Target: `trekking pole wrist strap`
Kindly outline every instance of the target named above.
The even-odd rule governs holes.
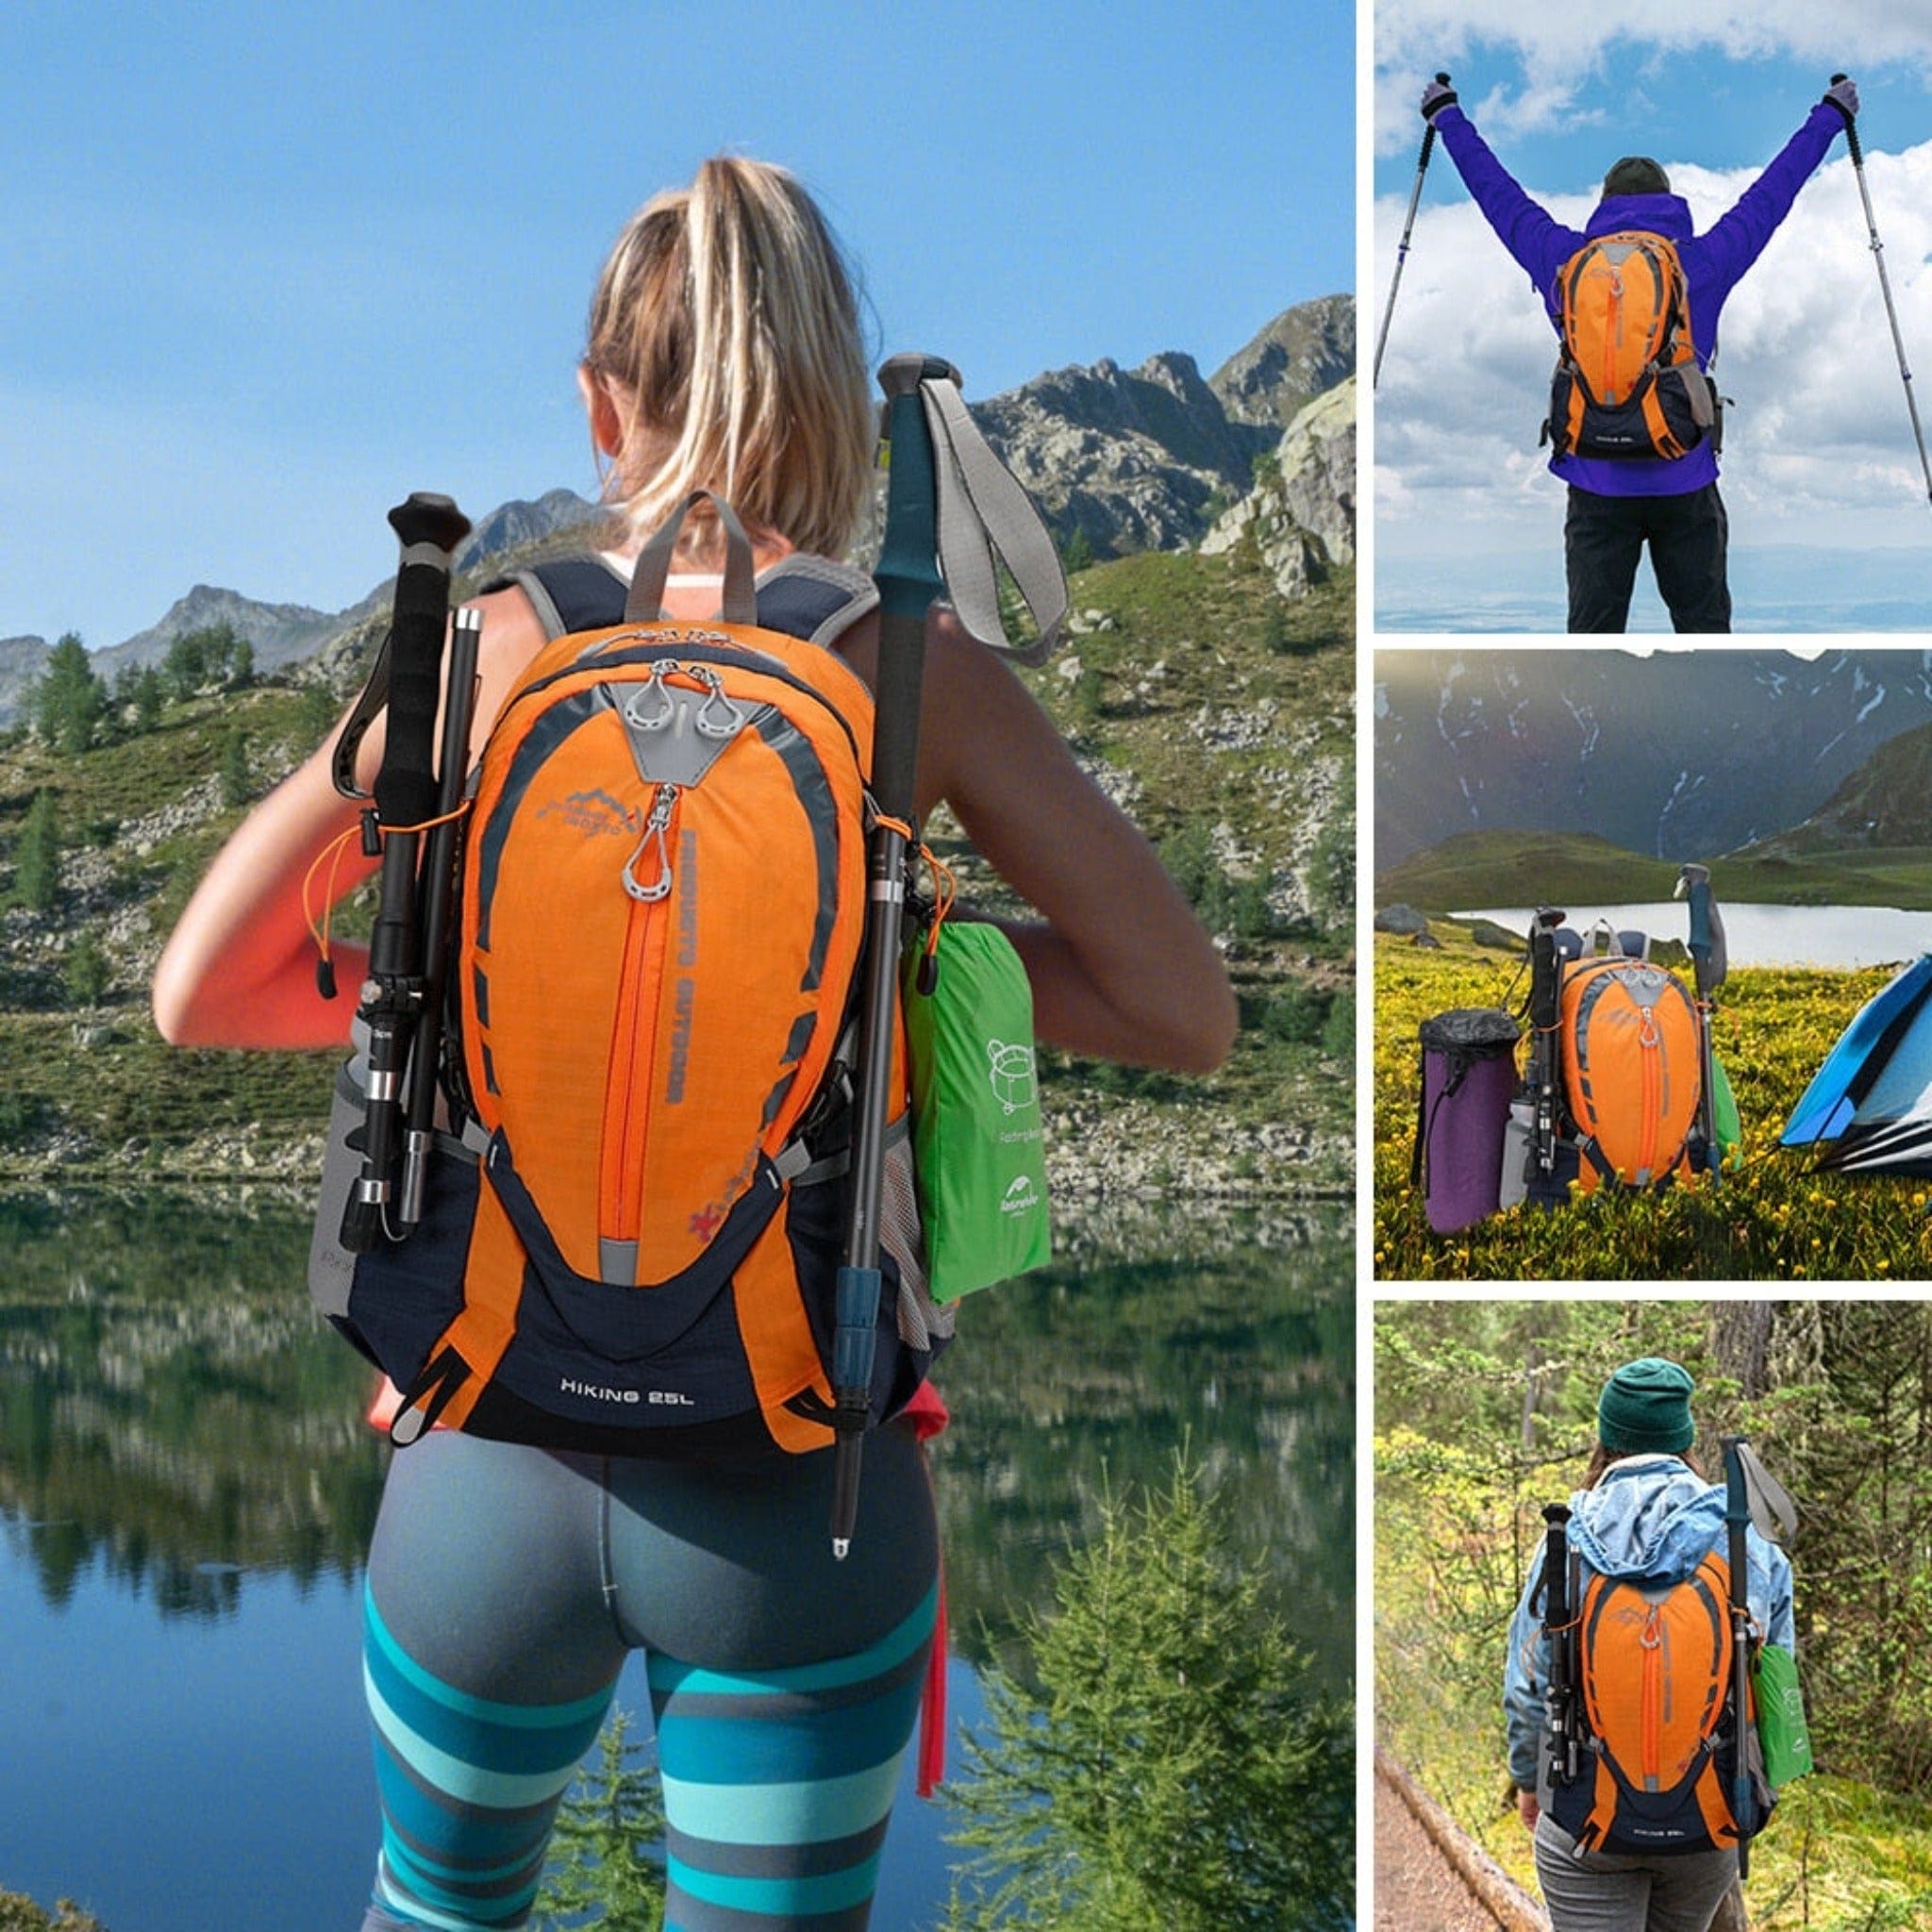
[[[974,638],[1027,664],[1041,663],[1056,642],[1068,608],[1067,587],[1054,541],[1030,496],[991,449],[965,406],[957,379],[926,375],[918,387],[935,452],[940,562],[950,602],[964,627]],[[1032,642],[1022,645],[1011,641],[1000,607],[995,558],[1004,563],[1039,633]]]

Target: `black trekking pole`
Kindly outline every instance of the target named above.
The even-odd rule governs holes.
[[[1422,141],[1416,173],[1388,297],[1379,329],[1372,369],[1372,390],[1378,385],[1380,368],[1388,333],[1418,210],[1421,193],[1436,137],[1433,122],[1428,122]],[[1451,82],[1446,72],[1438,72],[1436,81],[1446,88]]]
[[[1533,1155],[1538,1174],[1546,1179],[1555,1173],[1557,1154],[1556,1041],[1559,1017],[1561,971],[1554,936],[1555,928],[1562,924],[1566,914],[1559,910],[1539,908],[1530,935],[1531,981],[1528,1014],[1533,1035],[1531,1061],[1536,1084]]]
[[[1574,1620],[1576,1612],[1569,1594],[1567,1527],[1572,1512],[1566,1505],[1548,1505],[1542,1511],[1546,1531],[1543,1574],[1544,1599],[1544,1627],[1549,1642],[1549,1680],[1546,1697],[1551,1787],[1567,1784],[1576,1778],[1577,1740],[1574,1713],[1575,1685]]]
[[[1726,1480],[1725,1516],[1730,1578],[1730,1608],[1733,1635],[1733,1733],[1735,1755],[1732,1776],[1731,1810],[1739,1829],[1739,1876],[1741,1881],[1748,1874],[1748,1851],[1753,1807],[1747,1741],[1750,1714],[1750,1627],[1747,1530],[1750,1515],[1742,1453],[1747,1439],[1740,1435],[1721,1439]]]
[[[384,1237],[400,1153],[403,1079],[423,999],[421,932],[418,918],[418,854],[422,829],[438,814],[433,746],[449,604],[452,554],[471,525],[448,497],[418,492],[388,514],[401,544],[391,636],[387,735],[371,809],[363,815],[364,850],[381,858],[379,899],[358,1012],[369,1032],[367,1105],[362,1172],[344,1208],[341,1244],[351,1253],[371,1253]]]
[[[1710,888],[1708,867],[1689,862],[1682,866],[1674,896],[1687,901],[1689,917],[1688,949],[1693,960],[1700,1050],[1700,1096],[1697,1120],[1705,1143],[1707,1171],[1716,1174],[1722,1165],[1717,1141],[1715,1105],[1715,1065],[1711,1028],[1714,995],[1727,976],[1727,958],[1723,925]]]
[[[452,625],[447,673],[443,680],[443,728],[439,760],[436,818],[425,840],[420,877],[422,1004],[408,1065],[405,1142],[396,1222],[405,1234],[421,1223],[439,1084],[451,923],[456,894],[456,874],[461,844],[461,817],[468,773],[481,625],[481,614],[467,608],[457,612]]]
[[[875,575],[881,597],[871,789],[875,820],[869,838],[868,897],[860,972],[860,1034],[846,1244],[837,1281],[833,1374],[835,1454],[831,1541],[835,1558],[846,1557],[856,1524],[863,1435],[869,1424],[881,1283],[879,1226],[908,858],[917,848],[914,788],[927,614],[945,588],[940,570],[936,456],[921,391],[927,378],[960,380],[951,364],[917,354],[891,358],[878,373],[888,402],[889,484],[885,532]]]
[[[1932,463],[1928,458],[1900,326],[1863,167],[1862,149],[1854,116],[1845,115],[1845,130],[1870,237],[1870,245],[1877,270],[1897,356],[1915,440],[1926,483],[1928,499],[1932,501]],[[1842,73],[1832,75],[1831,85],[1835,88],[1849,77]]]

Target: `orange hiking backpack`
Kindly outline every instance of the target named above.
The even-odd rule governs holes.
[[[1662,967],[1613,954],[1572,961],[1562,974],[1558,1020],[1564,1097],[1578,1154],[1578,1179],[1585,1192],[1603,1185],[1639,1190],[1696,1171],[1702,1054],[1697,1009],[1683,983]]]
[[[391,1433],[404,1443],[433,1423],[547,1446],[634,1454],[762,1440],[801,1452],[831,1441],[833,1283],[840,1257],[854,991],[864,921],[872,694],[825,645],[877,600],[871,578],[818,558],[791,557],[758,581],[756,611],[715,623],[646,621],[563,630],[527,667],[492,726],[475,774],[450,979],[450,1024],[461,1044],[445,1078],[469,1124],[466,1146],[443,1140],[417,1233],[364,1256],[319,1258],[338,1275],[324,1308],[398,1383],[404,1401]],[[911,1394],[953,1324],[925,1294],[903,1097],[888,1134],[882,1297],[874,1384],[874,1414],[894,1413]],[[521,579],[553,632],[602,601],[625,608],[623,585],[595,561],[578,560]],[[357,1117],[354,1093],[339,1099],[338,1122]]]
[[[1681,457],[1716,427],[1713,391],[1697,362],[1692,342],[1684,272],[1674,244],[1660,235],[1634,229],[1591,239],[1559,269],[1554,291],[1561,341],[1545,431],[1557,454],[1613,458]]]
[[[1584,1589],[1572,1631],[1553,1634],[1553,1641],[1574,1641],[1574,1675],[1583,1735],[1576,1776],[1553,1783],[1548,1808],[1580,1848],[1632,1855],[1687,1853],[1733,1846],[1763,1826],[1761,1814],[1741,1824],[1731,1807],[1739,1728],[1731,1709],[1734,1668],[1728,1564],[1713,1550],[1690,1578],[1669,1585],[1594,1576]],[[1754,1802],[1770,1807],[1769,1788],[1753,1779]],[[1745,1734],[1749,1752],[1754,1713],[1746,1711]]]

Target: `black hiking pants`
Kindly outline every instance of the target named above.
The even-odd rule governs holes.
[[[1639,559],[1647,541],[1657,586],[1677,632],[1728,633],[1731,612],[1726,572],[1727,521],[1716,483],[1684,494],[1613,497],[1569,486],[1565,541],[1570,633],[1621,633],[1625,629]]]

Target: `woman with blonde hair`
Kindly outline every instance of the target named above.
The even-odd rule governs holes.
[[[589,1456],[435,1430],[392,1461],[369,1563],[365,1653],[385,1834],[365,1932],[525,1924],[558,1802],[603,1718],[628,1652],[645,1651],[669,1820],[667,1922],[691,1932],[857,1932],[868,1924],[883,1836],[932,1638],[938,1558],[933,1505],[912,1425],[903,1419],[874,1433],[850,1559],[834,1562],[825,1539],[831,1452],[789,1456],[757,1441],[706,1457]],[[630,563],[646,537],[698,487],[717,491],[747,527],[763,586],[802,555],[843,556],[869,499],[874,425],[852,280],[812,197],[785,171],[739,158],[707,161],[689,189],[656,196],[625,227],[597,281],[579,383],[619,524],[611,548],[575,566],[574,591],[621,615]],[[995,655],[942,613],[929,624],[916,789],[921,818],[941,803],[1038,916],[1004,924],[1027,969],[1041,1039],[1080,1053],[1184,1070],[1209,1070],[1230,1046],[1236,1011],[1220,958],[1141,835],[1080,771],[1052,724]],[[320,1047],[342,1042],[347,1015],[317,995],[301,883],[313,857],[355,822],[355,806],[335,791],[325,745],[258,806],[213,862],[169,942],[155,976],[154,1011],[165,1038],[194,1046]],[[475,750],[526,664],[558,632],[582,622],[523,575],[485,592]],[[672,617],[708,618],[718,605],[723,539],[715,518],[693,515],[681,540],[663,602]],[[860,597],[819,641],[873,682],[878,621]],[[365,787],[380,758],[379,724],[358,757]]]

